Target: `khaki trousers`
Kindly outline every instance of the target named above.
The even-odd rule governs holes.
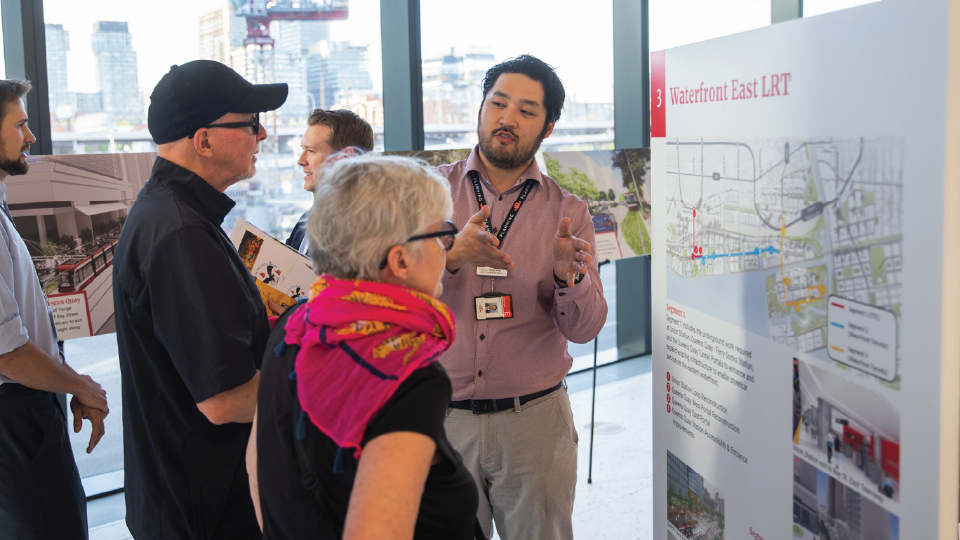
[[[486,537],[491,538],[493,521],[502,540],[569,540],[573,538],[572,519],[576,481],[578,436],[574,425],[567,390],[562,387],[555,392],[527,403],[516,410],[477,415],[470,411],[448,408],[445,426],[447,437],[463,458],[477,485],[479,496],[478,519]]]

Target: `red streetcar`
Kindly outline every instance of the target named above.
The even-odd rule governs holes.
[[[68,258],[55,268],[58,276],[59,286],[58,293],[65,293],[81,291],[98,275],[111,265],[118,239],[114,240],[94,251],[91,255],[84,255]]]

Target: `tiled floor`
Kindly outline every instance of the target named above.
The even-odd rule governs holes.
[[[591,372],[576,374],[568,378],[571,402],[580,439],[579,448],[578,480],[573,520],[575,536],[580,539],[599,540],[649,540],[652,536],[652,428],[650,415],[651,391],[650,356],[606,366],[598,370],[592,477],[592,483],[587,483],[590,444]],[[119,494],[89,502],[88,513],[91,527],[89,540],[125,540],[131,537],[122,520],[124,514],[123,495]]]

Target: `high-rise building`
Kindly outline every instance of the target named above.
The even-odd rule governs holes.
[[[311,46],[322,41],[329,40],[329,22],[316,20],[317,21],[276,21],[271,24],[271,35],[276,41],[275,49],[283,51],[297,57],[307,57]]]
[[[224,1],[219,7],[201,15],[199,27],[199,59],[214,60],[232,67],[232,51],[237,48],[242,48],[244,39],[246,35],[246,23],[244,18],[235,15],[232,3]]]
[[[99,83],[103,111],[126,116],[142,116],[143,107],[139,92],[137,64],[137,56],[132,47],[132,38],[126,22],[102,21],[95,23],[92,39],[92,49],[96,59],[96,72]]]
[[[70,49],[69,42],[69,32],[63,29],[62,24],[45,24],[46,54],[50,111],[59,116],[71,117],[76,108],[76,100],[74,95],[69,92],[68,86],[67,53]]]
[[[489,50],[481,48],[472,48],[465,51],[459,51],[452,48],[449,54],[423,60],[422,72],[425,124],[454,124],[475,122],[482,98],[481,91],[481,83],[488,69],[495,64],[495,57]]]
[[[373,92],[372,80],[366,66],[367,46],[352,45],[348,42],[336,42],[322,41],[310,47],[306,68],[307,80],[307,89],[320,108],[329,109],[339,102],[348,103],[352,94],[369,94]]]

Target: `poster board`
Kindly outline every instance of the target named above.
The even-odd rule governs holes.
[[[269,301],[273,299],[282,309],[292,306],[301,298],[307,298],[311,287],[317,278],[313,271],[310,259],[241,218],[237,218],[229,236],[246,268],[253,276],[269,316],[280,316],[271,307]]]
[[[116,243],[130,207],[144,183],[149,179],[156,153],[122,153],[114,154],[28,156],[29,171],[26,175],[9,176],[5,179],[7,200],[14,223],[30,252],[44,291],[49,296],[60,340],[65,340],[114,332],[112,281],[112,261]]]
[[[650,179],[650,149],[618,149],[614,150],[575,151],[539,151],[535,158],[541,172],[551,177],[564,189],[585,201],[593,222],[599,261],[610,260],[650,254],[651,242],[649,234],[651,205],[649,201]],[[469,158],[470,149],[431,151],[389,152],[386,154],[420,158],[433,167]]]
[[[886,1],[652,54],[652,109],[654,381],[654,538],[687,537],[777,539],[849,538],[854,539],[955,538],[957,534],[958,450],[958,318],[957,258],[951,251],[960,239],[960,222],[951,216],[960,201],[946,141],[956,139],[957,125],[948,125],[948,104],[958,100],[957,56],[948,54],[950,19],[960,8],[955,1]]]

